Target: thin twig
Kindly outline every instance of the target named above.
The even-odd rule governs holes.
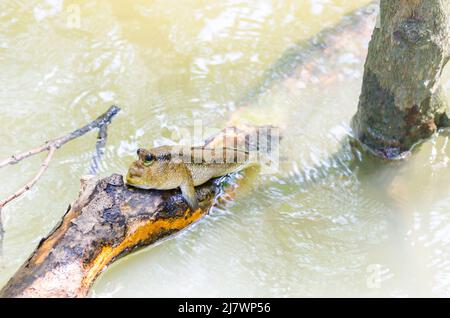
[[[0,162],[0,168],[1,168],[7,165],[12,165],[17,163],[20,161],[29,157],[40,153],[49,150],[49,145],[50,144],[46,143],[44,145],[22,153],[21,154],[13,155],[10,157]]]
[[[0,261],[3,256],[3,246],[4,230],[2,216],[2,208],[0,208]],[[3,261],[2,264],[4,263]]]
[[[48,150],[48,154],[43,162],[37,174],[30,181],[17,191],[5,199],[0,202],[0,255],[1,257],[4,232],[2,220],[2,211],[3,207],[26,192],[36,184],[36,183],[46,171],[55,152],[58,149],[66,143],[85,134],[93,129],[98,128],[99,130],[98,140],[96,144],[96,153],[93,159],[93,165],[95,162],[95,166],[91,166],[91,171],[97,171],[99,161],[103,153],[103,149],[105,145],[107,136],[106,127],[111,121],[114,116],[120,111],[120,108],[116,106],[111,106],[107,111],[92,122],[62,137],[49,141],[38,147],[22,153],[14,155],[0,162],[0,168],[1,168],[7,165],[12,165],[17,163],[24,159]]]
[[[16,164],[22,160],[45,151],[49,151],[52,146],[57,149],[66,143],[85,134],[95,128],[100,128],[108,124],[111,120],[120,110],[120,108],[116,106],[113,106],[108,109],[108,111],[89,124],[70,133],[66,135],[56,139],[49,141],[38,147],[19,154],[13,155],[6,159],[0,162],[0,168],[9,165]]]
[[[0,209],[1,209],[7,204],[13,200],[20,196],[34,186],[34,185],[39,179],[47,169],[56,149],[55,147],[51,147],[46,158],[43,162],[38,172],[33,179],[30,180],[30,181],[17,191],[5,199],[1,201],[0,202]]]
[[[97,138],[96,147],[89,170],[89,174],[93,175],[97,174],[98,170],[100,166],[100,163],[105,152],[105,148],[108,135],[107,131],[108,127],[108,125],[104,125],[99,128],[99,130]]]
[[[43,162],[37,174],[30,181],[17,191],[5,199],[0,202],[0,257],[4,256],[3,255],[3,245],[4,231],[2,219],[2,214],[1,212],[4,206],[13,200],[20,196],[31,188],[37,182],[47,169],[56,149],[57,148],[51,147],[46,158]]]

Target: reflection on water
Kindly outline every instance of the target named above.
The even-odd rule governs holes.
[[[449,134],[444,133],[423,144],[407,162],[383,163],[350,150],[345,140],[350,131],[348,124],[355,111],[361,84],[363,57],[349,53],[337,57],[336,63],[317,57],[317,67],[335,75],[327,85],[311,76],[308,81],[290,80],[248,101],[250,111],[239,113],[239,120],[273,122],[286,128],[281,151],[284,159],[279,174],[255,176],[236,200],[214,208],[206,219],[174,239],[119,261],[106,271],[94,287],[93,296],[431,296],[450,296],[450,241]],[[102,112],[112,103],[120,104],[124,110],[112,123],[101,175],[125,172],[138,146],[149,146],[176,142],[180,129],[193,127],[195,119],[201,119],[207,127],[222,128],[242,98],[262,79],[264,73],[287,48],[339,20],[343,14],[368,1],[211,1],[136,1],[125,5],[123,1],[76,1],[48,0],[0,2],[0,124],[1,128],[0,157],[29,148],[80,126]],[[31,252],[42,237],[52,229],[79,190],[79,178],[88,168],[95,141],[95,133],[67,145],[58,152],[48,172],[34,189],[4,210],[6,232],[4,256],[1,263],[0,284],[4,284]],[[0,197],[7,195],[31,177],[40,163],[40,156],[1,170]]]

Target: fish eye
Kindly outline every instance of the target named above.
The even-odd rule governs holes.
[[[151,154],[146,154],[144,158],[144,164],[145,166],[149,166],[153,161],[154,160],[154,156]]]

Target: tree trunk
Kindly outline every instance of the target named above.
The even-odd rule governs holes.
[[[450,39],[450,0],[381,0],[380,9],[380,23],[375,27],[369,47],[369,51],[366,62],[362,90],[358,107],[353,123],[357,136],[362,143],[379,155],[389,158],[400,157],[422,139],[429,137],[441,127],[449,125],[448,108],[441,91],[440,82],[442,71],[449,59]]]

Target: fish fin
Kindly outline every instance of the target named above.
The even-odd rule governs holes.
[[[209,151],[222,150],[229,150],[242,153],[248,155],[250,154],[250,152],[244,149],[242,149],[235,147],[212,147],[212,148],[197,146],[199,147],[195,146],[190,148],[193,150],[205,150]]]
[[[190,159],[192,163],[209,163],[213,162],[222,163],[237,163],[239,159],[240,161],[244,162],[248,161],[251,157],[251,153],[245,150],[237,148],[227,147],[205,148],[207,147],[191,147],[189,157],[186,158]],[[206,161],[210,159],[212,161]]]
[[[183,197],[187,202],[192,211],[196,211],[199,207],[198,201],[196,195],[194,184],[192,176],[190,172],[186,166],[185,170],[186,172],[185,181],[180,185],[180,189]]]

